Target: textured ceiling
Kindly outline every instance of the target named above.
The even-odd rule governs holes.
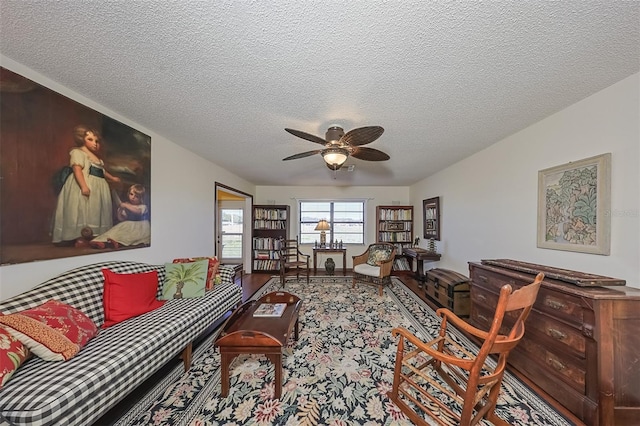
[[[169,1],[1,0],[0,5],[0,53],[259,185],[410,185],[640,70],[640,1],[506,1],[496,2],[444,1],[205,1],[185,0]],[[390,154],[388,162],[370,162],[349,158],[355,170],[329,171],[319,155],[283,162],[281,158],[320,147],[283,131],[286,126],[322,137],[330,124],[340,124],[345,130],[368,125],[381,125],[386,132],[369,146]]]

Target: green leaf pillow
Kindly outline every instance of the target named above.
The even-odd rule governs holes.
[[[160,299],[164,300],[201,297],[205,295],[205,291],[208,268],[208,260],[204,259],[199,261],[187,263],[166,263],[165,268],[166,272]]]

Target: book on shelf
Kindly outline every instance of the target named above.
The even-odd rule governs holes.
[[[254,317],[281,317],[287,306],[287,303],[261,303],[258,307],[253,314]]]

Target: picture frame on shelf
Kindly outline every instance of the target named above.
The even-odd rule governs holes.
[[[423,235],[425,239],[429,239],[440,240],[440,206],[439,197],[435,197],[423,200]]]
[[[611,212],[610,208],[611,194],[611,153],[602,154],[538,171],[538,200],[537,247],[542,248],[605,255],[610,255],[610,234]]]
[[[404,231],[405,229],[405,223],[403,222],[388,222],[387,225],[387,231]]]

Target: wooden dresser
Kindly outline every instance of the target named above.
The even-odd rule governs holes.
[[[640,290],[626,286],[611,286],[605,287],[581,286],[556,279],[554,273],[549,273],[543,283],[532,311],[526,323],[525,337],[509,356],[509,364],[554,398],[589,426],[640,425]],[[495,261],[469,262],[471,285],[471,305],[470,322],[479,329],[488,329],[496,306],[500,287],[508,283],[515,289],[532,282],[535,274],[505,266],[497,266]],[[556,269],[538,265],[543,269],[551,271]],[[577,271],[558,271],[581,274]]]

